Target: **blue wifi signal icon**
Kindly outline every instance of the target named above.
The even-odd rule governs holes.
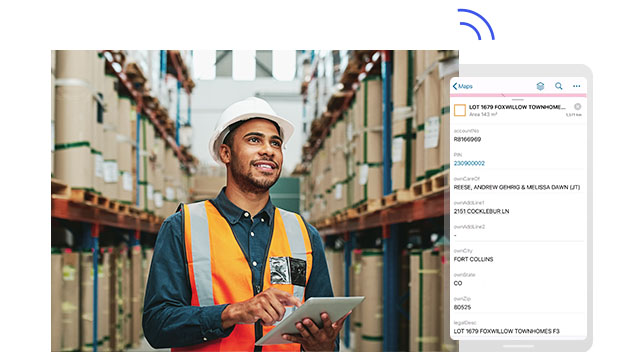
[[[458,12],[463,12],[472,14],[476,16],[482,20],[487,26],[490,32],[492,40],[495,40],[495,36],[491,26],[489,23],[483,16],[476,12],[468,9],[458,9]],[[478,40],[481,40],[481,36],[480,33],[477,28],[473,25],[467,22],[460,22],[460,25],[466,26],[474,30],[478,38]]]

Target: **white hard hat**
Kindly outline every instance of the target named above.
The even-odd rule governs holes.
[[[209,150],[212,157],[218,164],[225,166],[219,156],[219,148],[228,133],[230,132],[229,127],[236,122],[246,120],[253,118],[264,118],[272,121],[278,124],[280,131],[280,136],[282,139],[282,146],[284,146],[294,132],[294,125],[288,120],[277,115],[267,102],[262,99],[254,97],[250,97],[230,105],[222,114],[217,123],[214,131],[209,143]]]

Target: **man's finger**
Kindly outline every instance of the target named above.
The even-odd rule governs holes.
[[[272,317],[267,312],[263,312],[259,314],[261,322],[261,324],[267,326],[272,324]]]
[[[305,327],[301,322],[297,322],[299,323],[296,323],[296,327],[302,336],[303,338],[307,338],[311,337],[311,333]]]
[[[322,321],[323,328],[327,330],[332,328],[332,326],[333,322],[332,322],[328,313],[324,312],[320,314]]]
[[[282,304],[287,305],[293,305],[298,307],[301,306],[301,302],[291,294],[287,292],[277,289],[275,289],[275,291],[270,292],[275,295]]]
[[[278,320],[280,319],[280,315],[278,311],[273,307],[271,303],[271,299],[268,297],[266,297],[268,301],[264,302],[263,301],[262,307],[266,314],[270,317],[271,321],[266,323],[268,324],[272,324]]]
[[[303,318],[303,323],[313,336],[317,335],[319,330],[317,326],[311,319],[307,318],[305,318],[304,320]]]
[[[346,319],[352,312],[352,310],[350,311],[332,325],[334,329],[335,329],[339,330],[343,325],[343,324]]]
[[[284,305],[277,299],[277,297],[268,295],[267,297],[269,301],[269,302],[273,309],[277,314],[276,321],[280,321],[283,318],[285,311]]]
[[[288,334],[282,334],[282,338],[291,342],[302,344],[304,341],[302,337],[296,335]]]

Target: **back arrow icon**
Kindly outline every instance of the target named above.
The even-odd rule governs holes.
[[[456,83],[457,85],[456,81],[453,86],[454,89],[457,90]]]

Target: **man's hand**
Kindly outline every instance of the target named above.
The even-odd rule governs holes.
[[[320,315],[323,326],[319,329],[312,320],[307,318],[300,322],[296,323],[296,327],[300,332],[301,336],[295,335],[283,334],[282,338],[295,343],[299,343],[305,351],[333,351],[336,338],[339,332],[342,328],[344,322],[351,312],[350,311],[336,322],[332,323],[328,314],[324,312]]]
[[[238,323],[247,324],[252,324],[259,320],[265,325],[271,325],[283,318],[285,311],[285,306],[295,306],[299,307],[302,303],[291,294],[273,287],[271,287],[248,300],[241,302],[228,305],[221,314],[222,322],[222,327],[226,329]]]

